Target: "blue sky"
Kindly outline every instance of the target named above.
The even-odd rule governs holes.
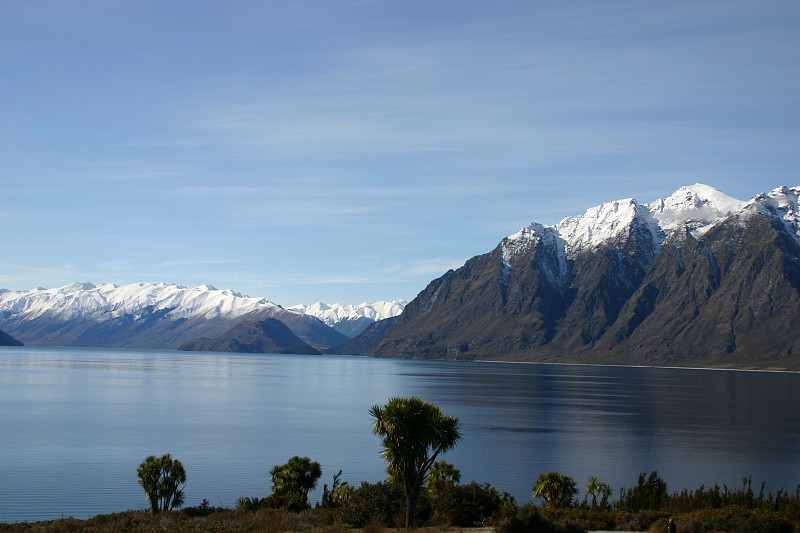
[[[73,281],[112,282],[164,281],[193,286],[206,283],[264,297],[282,305],[412,299],[427,283],[533,221],[549,224],[603,202],[632,196],[645,203],[668,195],[683,185],[704,182],[742,200],[779,185],[800,185],[800,1],[782,1],[418,1],[324,0],[268,1],[28,0],[0,2],[0,287],[14,290],[59,286]]]

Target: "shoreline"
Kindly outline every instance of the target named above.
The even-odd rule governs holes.
[[[471,363],[489,363],[535,365],[571,366],[627,368],[659,369],[670,370],[694,370],[765,373],[788,374],[800,374],[800,370],[769,368],[760,369],[755,368],[685,366],[676,366],[633,364],[576,362],[532,361],[520,361],[497,359],[474,359],[470,360],[456,359],[431,359],[396,357],[381,357],[370,355],[346,354],[330,354],[322,353],[318,356],[375,359],[386,359],[408,361],[429,361]],[[185,352],[172,348],[141,348],[119,347],[77,346],[62,346],[42,344],[26,344],[22,346],[0,346],[0,349],[10,349],[43,348],[103,350],[126,351],[165,352],[188,353],[201,353],[199,352]],[[205,354],[219,354],[227,356],[236,355],[266,355],[299,356],[308,357],[308,354],[281,354],[265,352],[201,352]]]
[[[722,371],[745,372],[779,373],[800,374],[800,370],[774,369],[757,369],[735,368],[709,367],[664,366],[662,365],[636,365],[589,363],[563,362],[531,361],[511,361],[488,359],[477,359],[470,362],[493,363],[522,364],[555,365],[556,366],[580,366],[597,367],[634,368],[676,370],[695,370]],[[452,361],[441,359],[431,359],[431,361]]]

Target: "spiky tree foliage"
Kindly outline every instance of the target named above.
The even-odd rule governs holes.
[[[542,498],[544,502],[545,507],[558,508],[565,508],[570,507],[573,503],[573,499],[578,492],[575,480],[572,477],[555,472],[548,473],[539,475],[536,482],[533,487],[533,498]]]
[[[425,486],[432,496],[436,497],[447,487],[453,486],[459,483],[461,479],[460,470],[456,468],[453,464],[443,460],[435,462],[432,466],[425,482]]]
[[[370,414],[374,420],[373,433],[382,437],[382,456],[386,459],[388,473],[403,484],[406,498],[406,528],[414,526],[414,515],[418,496],[424,483],[428,472],[440,453],[454,448],[461,436],[459,418],[445,416],[440,407],[426,402],[417,397],[394,397],[385,405],[375,405],[370,410]]]
[[[272,484],[272,494],[284,501],[290,507],[308,508],[308,492],[314,488],[322,474],[320,463],[311,460],[307,457],[293,456],[286,464],[274,466],[270,472]]]
[[[172,459],[170,454],[166,454],[160,457],[150,456],[141,463],[137,471],[138,481],[145,492],[153,514],[166,510],[170,510],[183,504],[183,491],[182,486],[186,480],[186,473],[180,461],[176,459]]]
[[[586,492],[586,496],[591,498],[591,510],[604,510],[609,508],[608,500],[613,491],[607,483],[603,482],[596,476],[591,476],[588,481]],[[600,500],[598,503],[598,496]]]

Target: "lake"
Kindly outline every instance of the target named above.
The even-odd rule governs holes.
[[[462,420],[464,438],[444,458],[461,470],[462,482],[487,482],[516,496],[518,503],[531,502],[531,488],[538,474],[555,470],[574,477],[582,494],[592,474],[618,489],[635,485],[639,473],[657,470],[672,492],[717,483],[739,488],[746,473],[757,487],[763,480],[772,492],[783,487],[793,491],[800,479],[800,374],[647,368],[394,360],[354,357],[29,347],[0,347],[0,522],[38,520],[148,508],[142,489],[137,485],[136,469],[145,457],[170,452],[187,470],[186,505],[198,505],[205,497],[212,505],[234,507],[238,498],[269,495],[269,469],[297,454],[321,462],[324,475],[310,500],[315,502],[340,468],[344,482],[380,481],[386,476],[378,437],[372,434],[368,409],[395,396],[419,396]]]

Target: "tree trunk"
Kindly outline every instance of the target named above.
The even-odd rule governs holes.
[[[406,519],[406,529],[409,530],[414,527],[415,515],[416,494],[411,493],[407,493]]]

